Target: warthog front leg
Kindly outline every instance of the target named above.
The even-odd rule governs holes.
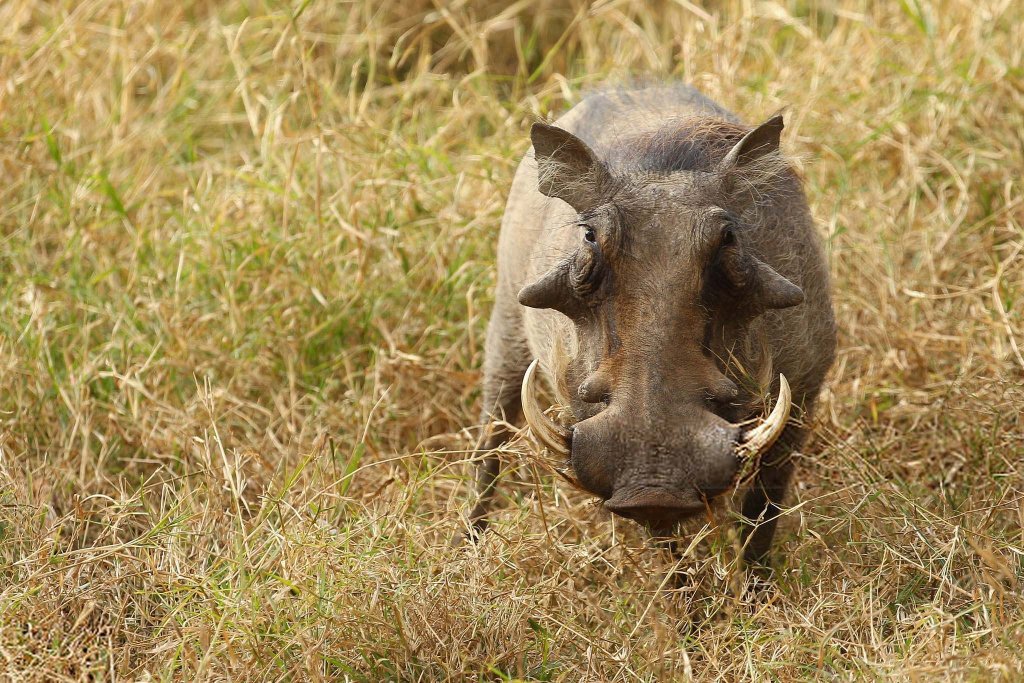
[[[500,461],[497,455],[491,452],[505,443],[510,435],[508,428],[497,426],[489,434],[485,432],[478,443],[476,448],[477,452],[489,452],[476,466],[476,489],[477,499],[470,516],[471,527],[468,535],[471,540],[478,540],[480,536],[487,528],[498,477],[500,473]]]
[[[794,469],[791,456],[804,442],[806,432],[803,427],[789,424],[775,443],[764,455],[756,478],[744,499],[742,507],[743,522],[741,528],[741,538],[745,547],[744,560],[747,566],[768,570],[769,554],[784,500]]]
[[[514,424],[522,418],[520,387],[531,357],[526,342],[515,331],[521,330],[520,310],[517,304],[499,295],[489,323],[485,348],[484,375],[482,389],[482,422],[484,430],[475,450],[489,453],[477,464],[476,481],[477,500],[470,515],[471,526],[468,537],[476,541],[487,528],[500,468],[499,457],[491,452],[505,443],[512,434],[507,426],[493,423],[500,420],[505,424]]]

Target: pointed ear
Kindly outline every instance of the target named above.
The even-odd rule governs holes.
[[[547,124],[534,123],[531,130],[531,137],[538,166],[538,190],[547,196],[563,199],[580,213],[595,207],[599,202],[601,187],[609,177],[607,170],[586,143],[567,131]]]
[[[757,161],[766,155],[779,150],[780,138],[784,125],[782,114],[777,114],[759,125],[744,136],[730,151],[719,165],[719,172],[727,172],[735,168],[740,168]]]

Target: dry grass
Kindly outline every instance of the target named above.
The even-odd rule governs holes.
[[[579,680],[1019,679],[1024,676],[1024,227],[1021,179],[1024,120],[1024,4],[1012,0],[880,3],[731,2],[699,8],[686,2],[415,2],[143,2],[6,0],[0,6],[0,663],[10,679],[429,680],[448,678]],[[529,121],[563,111],[589,85],[633,74],[687,80],[752,120],[788,104],[786,149],[806,159],[807,188],[834,266],[841,348],[815,440],[801,458],[801,482],[779,539],[778,584],[757,601],[743,595],[730,533],[713,532],[680,563],[693,584],[678,591],[663,583],[669,559],[565,485],[527,465],[522,442],[506,452],[522,476],[509,476],[495,532],[477,549],[450,551],[447,538],[464,522],[479,374],[482,334],[491,300],[496,229],[514,166],[527,144]]]

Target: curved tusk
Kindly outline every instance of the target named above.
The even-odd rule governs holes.
[[[737,453],[740,458],[747,459],[761,455],[771,447],[781,434],[789,418],[791,407],[791,393],[789,385],[784,375],[779,374],[779,396],[773,409],[767,418],[759,425],[747,433],[744,441],[737,446]]]
[[[552,452],[569,457],[571,436],[569,430],[548,418],[538,404],[536,397],[536,370],[539,362],[536,358],[529,367],[524,376],[521,391],[521,402],[525,418],[531,432],[538,441]]]

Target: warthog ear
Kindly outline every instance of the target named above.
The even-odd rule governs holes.
[[[579,213],[593,208],[599,204],[601,186],[608,180],[610,174],[586,143],[567,131],[560,128],[542,123],[534,123],[530,132],[538,168],[538,190],[547,196],[561,199],[569,204]]]
[[[776,114],[746,134],[730,151],[719,165],[719,171],[724,172],[750,165],[768,154],[778,151],[780,143],[780,138],[784,125],[782,114]]]

